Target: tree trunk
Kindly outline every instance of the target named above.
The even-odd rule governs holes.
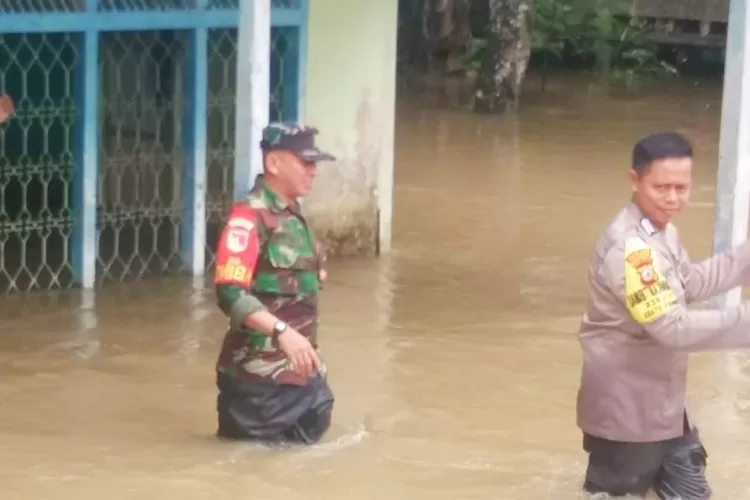
[[[474,111],[481,113],[492,113],[499,114],[516,109],[520,96],[523,80],[530,55],[530,37],[527,21],[531,0],[490,0],[490,30],[487,47],[477,83],[474,105]]]
[[[455,61],[462,56],[471,38],[471,30],[469,12],[469,0],[424,0],[422,18],[422,32],[424,40],[429,71],[433,74],[444,74],[456,65]]]

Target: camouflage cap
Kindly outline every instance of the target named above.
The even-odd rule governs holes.
[[[315,145],[314,138],[319,132],[316,128],[296,123],[290,123],[272,122],[263,131],[263,137],[261,141],[261,147],[264,151],[277,149],[290,151],[305,161],[331,161],[336,160],[334,156],[320,149]]]

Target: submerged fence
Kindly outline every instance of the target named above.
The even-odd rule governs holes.
[[[0,293],[63,288],[184,272],[194,224],[186,222],[186,202],[206,190],[206,264],[212,266],[215,240],[233,198],[236,80],[239,4],[241,0],[0,0],[0,94],[7,93],[16,101],[16,115],[0,129]],[[271,15],[271,119],[297,119],[306,45],[307,0],[273,0]],[[196,165],[197,150],[205,151],[206,165]]]

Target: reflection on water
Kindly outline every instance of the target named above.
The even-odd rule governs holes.
[[[686,85],[631,99],[614,99],[584,81],[573,81],[540,94],[531,92],[518,119],[501,119],[404,102],[399,109],[393,255],[378,261],[333,262],[323,301],[323,345],[337,399],[335,423],[325,442],[305,450],[283,450],[219,443],[212,436],[215,424],[214,362],[225,324],[208,289],[187,279],[122,286],[85,298],[68,294],[9,298],[0,307],[0,403],[0,489],[3,499],[212,499],[216,498],[303,499],[576,499],[585,463],[573,414],[579,371],[579,353],[575,334],[585,295],[585,271],[590,249],[602,227],[627,199],[626,175],[630,146],[640,135],[655,129],[681,129],[691,135],[699,151],[694,203],[679,223],[685,240],[694,257],[710,253],[720,88]],[[745,498],[750,488],[744,465],[750,458],[747,367],[744,355],[704,354],[696,357],[691,374],[692,403],[709,450],[710,473],[718,498]]]

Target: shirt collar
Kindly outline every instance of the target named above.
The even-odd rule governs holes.
[[[662,232],[647,218],[634,202],[631,201],[628,207],[628,213],[636,220],[637,220],[640,227],[649,237],[654,236]]]
[[[298,204],[295,202],[288,202],[272,190],[268,185],[263,175],[261,174],[256,178],[256,183],[259,188],[265,204],[273,211],[282,212],[289,210],[295,212],[298,208]]]

